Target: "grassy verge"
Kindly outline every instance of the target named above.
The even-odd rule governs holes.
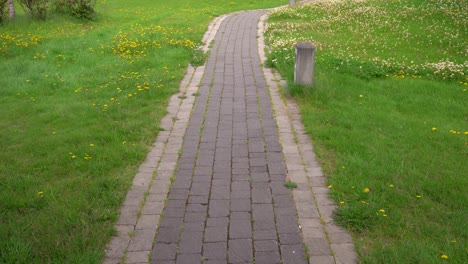
[[[467,12],[468,6],[465,1],[396,1],[368,1],[319,1],[315,4],[279,11],[271,15],[267,38],[270,48],[268,64],[277,68],[290,83],[288,93],[295,97],[301,109],[304,123],[313,140],[320,160],[328,176],[332,195],[340,206],[336,214],[337,221],[352,232],[361,263],[468,263],[467,245],[468,229],[466,222],[468,216],[466,188],[468,184],[467,162],[468,148],[468,92],[466,40],[468,36],[468,20],[463,14]],[[316,84],[312,89],[293,85],[293,44],[299,41],[311,41],[317,45]]]
[[[108,0],[99,2],[97,21],[83,22],[55,15],[46,21],[31,21],[19,12],[17,19],[0,27],[0,161],[0,263],[99,263],[103,256],[103,249],[110,236],[114,234],[113,223],[117,218],[119,207],[138,167],[159,130],[158,122],[164,116],[168,97],[178,90],[178,85],[193,54],[199,57],[197,47],[209,21],[217,15],[238,10],[271,7],[283,3],[278,0],[227,1],[223,0],[176,0],[166,1],[146,0],[140,1]]]

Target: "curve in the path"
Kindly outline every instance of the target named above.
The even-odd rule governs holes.
[[[159,225],[152,252],[151,263],[253,263],[308,263],[298,223],[297,214],[290,190],[283,186],[287,174],[269,95],[258,55],[257,32],[258,20],[266,11],[252,11],[231,15],[224,20],[216,35],[186,131],[178,164],[171,190]]]

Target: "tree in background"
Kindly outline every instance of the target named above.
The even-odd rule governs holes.
[[[34,19],[38,19],[45,20],[50,12],[55,12],[64,14],[84,20],[91,20],[95,18],[95,12],[94,8],[96,4],[96,0],[16,0],[20,5],[27,15]],[[15,17],[15,9],[13,0],[0,0],[0,23],[4,21],[8,12],[10,20]]]
[[[13,0],[8,0],[9,12],[9,16],[10,20],[14,19],[15,15],[15,10]]]

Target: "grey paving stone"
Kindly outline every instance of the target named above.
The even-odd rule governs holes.
[[[156,229],[136,229],[133,237],[132,238],[128,247],[128,251],[150,251],[152,247],[152,243],[153,243],[156,231]]]
[[[206,226],[209,227],[227,227],[229,224],[229,218],[227,217],[221,217],[217,218],[211,217],[207,219]]]
[[[255,241],[264,240],[273,240],[277,241],[278,237],[278,236],[275,229],[259,230],[257,230],[254,228],[253,236]]]
[[[304,241],[308,248],[310,256],[311,255],[331,255],[330,245],[329,245],[327,240],[324,238],[305,238]]]
[[[255,221],[254,219],[253,226],[253,227],[255,231],[262,230],[274,230],[276,225],[275,224],[273,220]]]
[[[208,204],[208,200],[209,196],[207,195],[190,195],[188,199],[188,203],[191,204],[193,203]]]
[[[168,200],[166,204],[166,208],[185,208],[186,206],[186,201],[182,200]]]
[[[152,251],[152,261],[155,260],[175,260],[177,248],[177,244],[173,243],[156,243],[153,248]]]
[[[213,179],[212,182],[212,186],[230,186],[231,181],[229,180],[231,179]]]
[[[335,257],[336,263],[343,264],[353,263],[357,263],[357,256],[355,252],[354,253],[354,248],[352,243],[343,243],[339,244],[331,244],[332,249],[335,254]]]
[[[185,208],[181,208],[169,207],[164,210],[164,217],[177,218],[183,217],[185,213]]]
[[[222,199],[226,200],[230,198],[230,186],[212,186],[211,191],[210,199],[215,200]]]
[[[184,222],[183,225],[183,230],[186,231],[204,231],[205,227],[205,222],[203,221],[196,222],[194,221],[192,222]]]
[[[255,254],[257,257],[257,252],[270,252],[279,251],[279,246],[277,241],[276,239],[274,240],[254,240],[254,249],[256,253]]]
[[[209,183],[199,182],[193,182],[190,191],[190,195],[199,196],[204,196],[209,195],[210,189],[210,185]]]
[[[246,199],[244,198],[238,199],[234,198],[230,200],[230,210],[232,211],[243,212],[247,212],[251,211],[251,203],[250,199]]]
[[[270,252],[255,252],[255,264],[277,264],[281,263],[280,255],[278,251],[272,251]]]
[[[180,237],[179,247],[178,249],[178,253],[181,254],[197,253],[201,254],[202,250],[202,248],[203,232],[199,231],[188,231],[184,229]]]
[[[202,254],[179,254],[177,255],[176,264],[194,264],[201,263],[202,256],[200,255]]]
[[[312,264],[316,263],[325,264],[335,264],[335,260],[333,256],[329,255],[313,255],[309,257],[309,263]]]
[[[184,221],[187,222],[202,222],[206,220],[206,213],[202,212],[187,212],[185,215]]]
[[[209,211],[209,216],[212,217],[224,217],[229,215],[229,200],[212,200],[211,202],[210,200]]]
[[[158,243],[175,243],[178,241],[180,228],[178,227],[160,227],[157,232],[156,241]]]
[[[136,226],[136,229],[151,229],[156,230],[157,228],[160,217],[160,215],[141,215]]]
[[[213,243],[204,243],[203,246],[203,256],[204,256],[206,260],[227,260],[227,242],[217,242]],[[207,261],[203,262],[206,263],[206,262]]]
[[[175,260],[153,260],[152,259],[151,264],[174,264],[176,263]],[[118,263],[120,264],[120,262]]]
[[[281,248],[281,253],[282,259],[284,264],[308,264],[308,262],[305,254],[304,249],[302,244],[297,244],[295,245],[282,245]]]
[[[229,240],[228,249],[228,261],[231,263],[241,262],[244,263],[248,263],[253,261],[252,240],[250,239],[237,239],[235,240]]]
[[[254,181],[251,183],[252,189],[270,189],[270,181],[268,180],[264,181]]]
[[[119,260],[124,256],[124,252],[127,247],[128,247],[129,243],[129,239],[122,237],[113,237],[109,243],[106,247],[106,258],[113,259],[119,259]]]
[[[208,206],[205,204],[189,203],[186,208],[186,212],[193,212],[206,213]]]
[[[149,258],[149,255],[150,251],[134,251],[132,252],[128,252],[126,256],[126,263],[130,264],[133,263],[147,263]]]
[[[273,196],[274,195],[290,195],[291,193],[291,191],[283,185],[286,183],[283,181],[273,181],[275,182],[271,182],[270,184]]]
[[[251,217],[251,213],[249,212],[231,212],[230,215],[230,219],[249,219],[250,221]]]
[[[231,239],[252,238],[252,224],[250,220],[248,219],[231,219],[229,226],[229,238]]]
[[[227,226],[213,226],[211,227],[206,227],[204,237],[204,241],[207,242],[226,242],[228,237],[228,230]]]
[[[177,217],[173,218],[169,217],[163,217],[160,223],[160,227],[180,227],[183,223],[183,217]]]
[[[205,264],[228,264],[227,260],[206,260],[202,263]]]
[[[302,242],[302,238],[300,234],[298,233],[279,233],[279,240],[281,244],[282,245],[286,245],[301,244]]]
[[[278,229],[278,233],[298,233],[300,232],[297,221],[297,217],[294,215],[278,215],[277,213],[276,218],[276,224]]]
[[[176,200],[186,200],[189,194],[189,191],[186,189],[172,189],[168,197],[169,200],[175,199]]]
[[[277,207],[285,207],[290,208],[295,206],[295,204],[291,195],[274,195],[273,197],[274,205],[275,209]]]

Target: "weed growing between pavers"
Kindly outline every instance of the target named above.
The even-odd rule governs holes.
[[[339,206],[336,216],[337,221],[352,231],[361,263],[439,263],[445,261],[464,264],[468,259],[464,249],[468,235],[465,221],[467,197],[463,186],[467,185],[466,151],[468,128],[466,124],[467,71],[465,41],[468,35],[468,22],[464,14],[468,8],[465,1],[369,1],[320,1],[316,4],[276,12],[271,17],[267,37],[271,50],[268,65],[276,67],[289,82],[288,93],[294,97],[300,105],[303,122],[312,138],[323,169],[328,176],[332,195]],[[297,41],[311,41],[318,46],[316,65],[316,85],[311,89],[292,85],[294,52],[292,46]]]

